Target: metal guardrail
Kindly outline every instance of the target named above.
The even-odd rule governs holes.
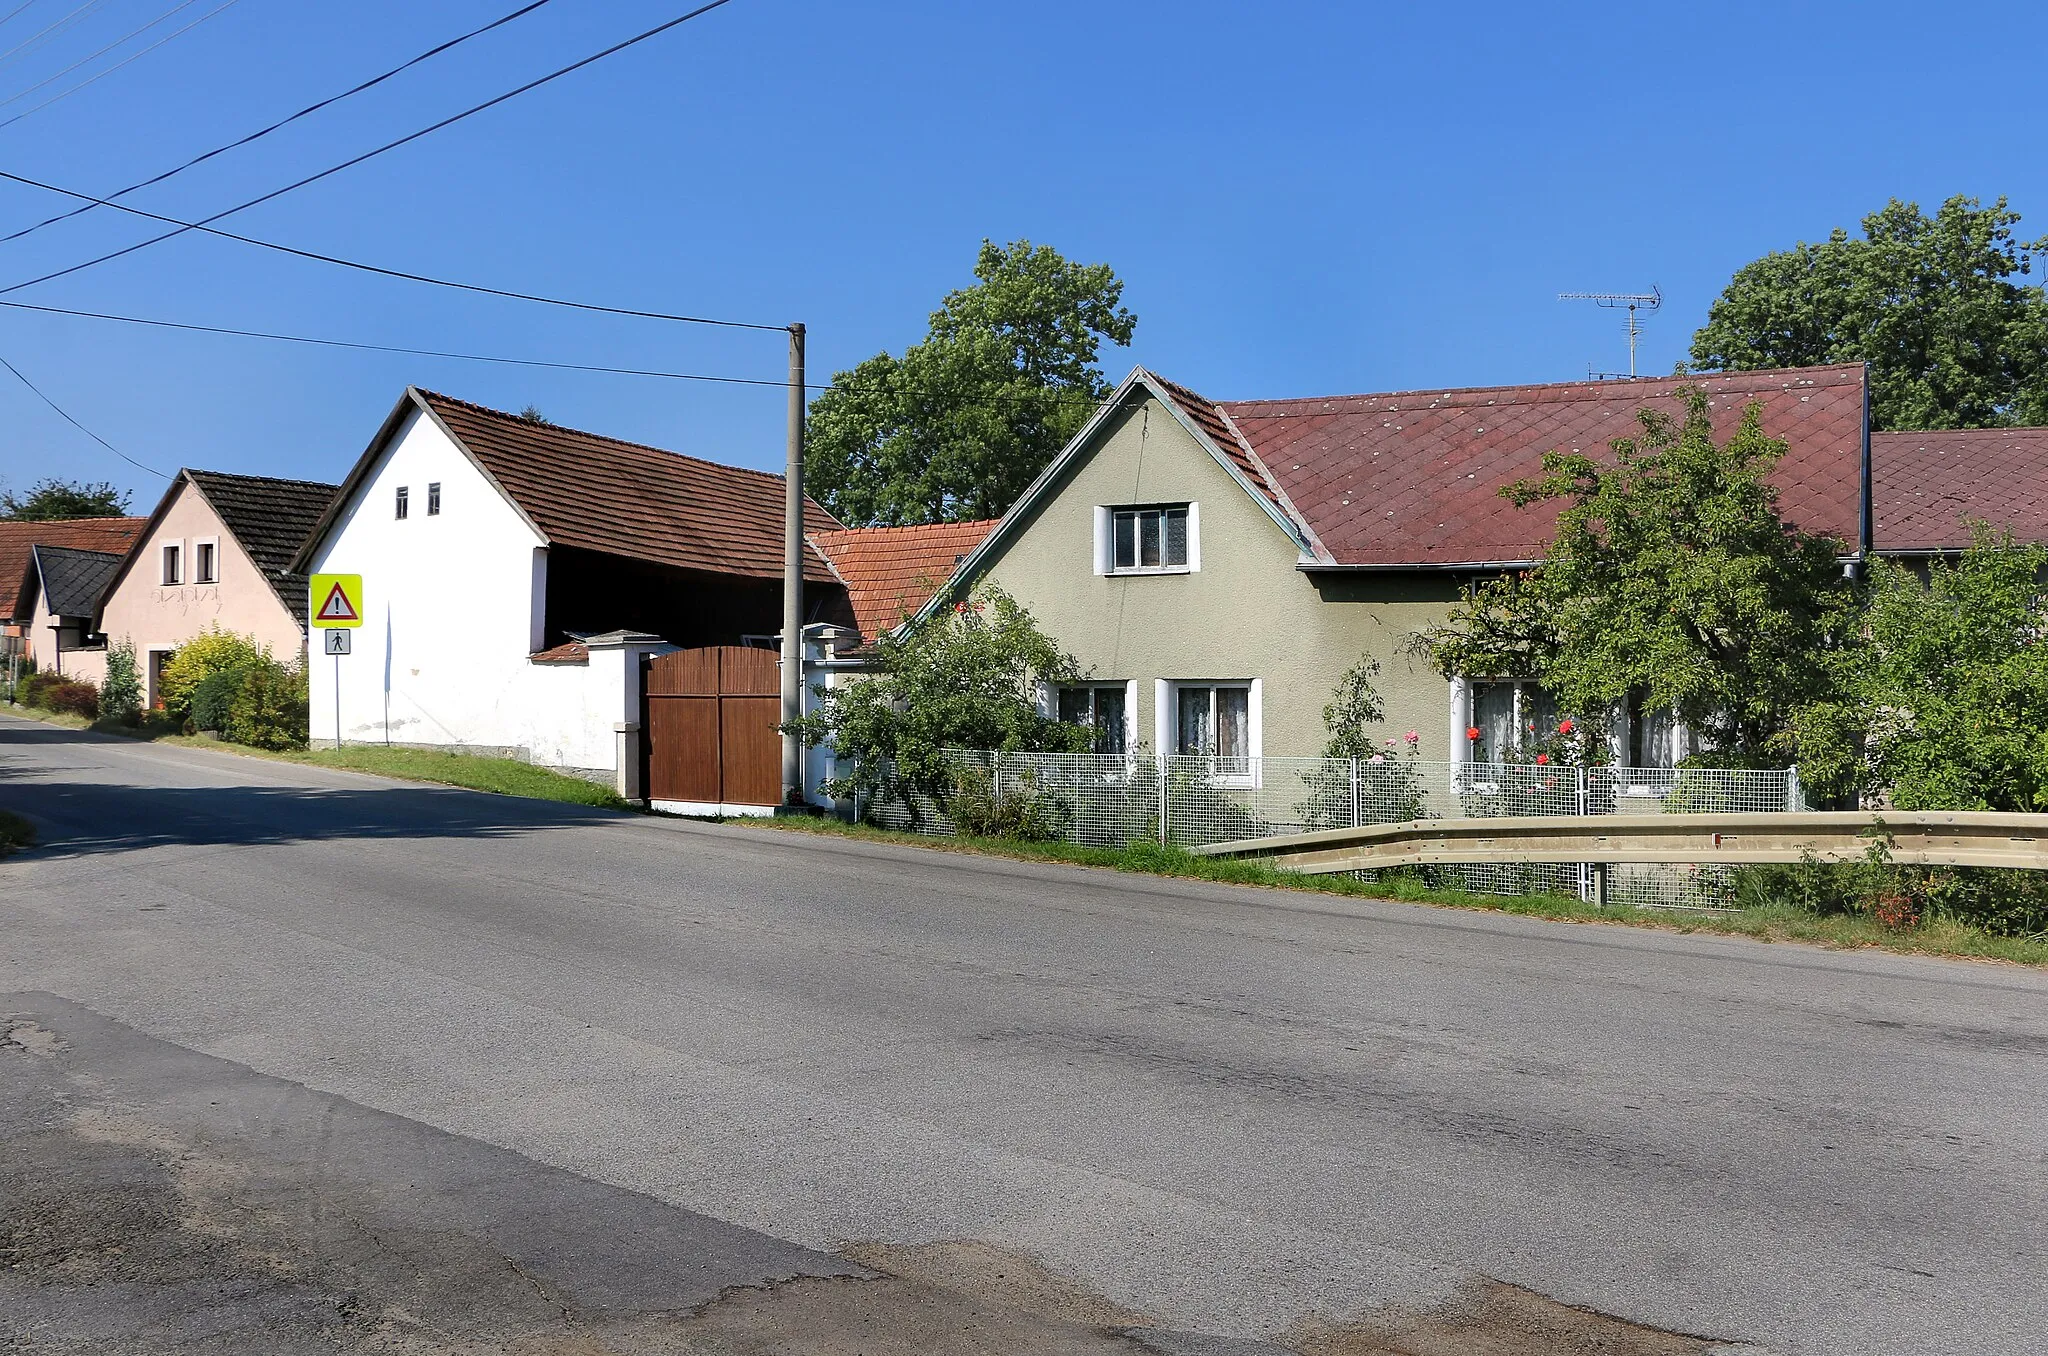
[[[1313,874],[1427,865],[1500,863],[1689,864],[1735,865],[1862,860],[1877,837],[1885,837],[1891,861],[1914,865],[1990,867],[2048,870],[2048,814],[1952,811],[1725,813],[1721,814],[1556,816],[1436,820],[1360,826],[1215,843],[1191,848],[1197,854],[1262,859],[1284,869]]]

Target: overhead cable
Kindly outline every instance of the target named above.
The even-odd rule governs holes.
[[[429,49],[346,90],[318,101],[251,133],[198,155],[175,167],[106,195],[111,200],[162,182],[217,156],[249,144],[309,115],[368,90],[417,65],[541,8],[553,0],[534,0],[511,12]],[[96,200],[0,238],[0,243],[17,239],[49,225],[92,210],[101,203]]]
[[[731,2],[730,0],[713,0],[641,33],[418,130],[274,190],[207,217],[101,256],[0,289],[2,295],[75,273],[124,256],[272,200],[405,145],[464,120],[649,39]]]
[[[86,427],[33,383],[4,356],[0,356],[0,366],[5,366],[18,380],[69,424],[123,461],[136,468],[166,480],[171,479],[168,475],[142,463],[129,456]]]
[[[85,0],[80,5],[27,39],[0,53],[0,65],[4,65],[18,55],[40,44],[44,39],[61,31],[104,5],[107,0]]]
[[[161,24],[199,0],[180,0],[172,8],[87,56],[80,59],[21,91],[0,101],[0,107],[5,107],[22,99],[125,44],[134,38]]]
[[[202,25],[234,5],[239,0],[225,0],[221,4],[185,25],[157,39],[113,64],[19,113],[0,121],[0,129],[10,126],[60,101],[78,93],[181,36]]]

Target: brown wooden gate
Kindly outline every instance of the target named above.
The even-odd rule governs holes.
[[[748,647],[726,646],[684,650],[646,660],[643,672],[644,716],[648,795],[651,800],[689,802],[705,805],[776,805],[781,798],[779,665],[776,651]]]

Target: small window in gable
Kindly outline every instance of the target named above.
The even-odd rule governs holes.
[[[394,510],[394,516],[396,520],[406,520],[409,515],[409,486],[398,486],[395,491]]]
[[[1187,503],[1113,509],[1110,514],[1112,530],[1112,573],[1132,573],[1180,571],[1190,568],[1190,507]]]
[[[180,544],[168,544],[163,546],[161,555],[162,565],[161,582],[165,585],[177,585],[182,583],[182,553]]]
[[[194,583],[209,584],[218,582],[217,559],[218,550],[216,542],[202,541],[194,544]]]
[[[430,482],[427,488],[427,516],[438,516],[441,511],[441,484],[437,482]]]

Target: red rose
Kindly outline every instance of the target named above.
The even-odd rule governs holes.
[[[1535,760],[1538,765],[1547,765],[1549,761],[1549,756],[1545,753],[1539,753]]]
[[[1467,731],[1468,740],[1477,741],[1481,735],[1481,730],[1477,727],[1469,727]]]
[[[1558,729],[1560,734],[1569,734],[1575,729],[1575,724],[1569,717],[1560,722]]]

